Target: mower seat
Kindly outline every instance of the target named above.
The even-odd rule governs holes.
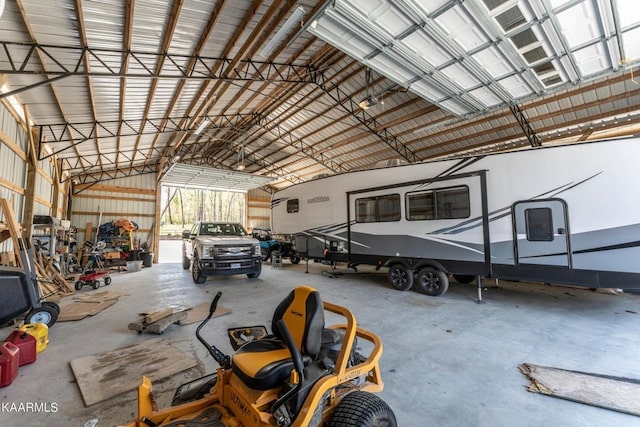
[[[250,342],[242,346],[231,358],[232,370],[248,387],[258,390],[267,390],[280,385],[288,378],[294,366],[290,353],[276,325],[279,320],[283,320],[301,354],[305,366],[317,359],[322,344],[322,332],[324,328],[324,310],[319,294],[315,289],[307,286],[302,286],[295,289],[279,304],[274,313],[272,327],[275,337]]]

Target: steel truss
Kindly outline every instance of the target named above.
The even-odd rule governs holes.
[[[308,65],[297,65],[285,63],[263,62],[246,59],[240,61],[231,69],[233,59],[192,55],[111,49],[54,45],[0,41],[0,74],[14,74],[44,76],[42,81],[5,93],[0,93],[0,99],[71,76],[122,77],[241,81],[304,83],[313,83],[316,78],[316,68]],[[165,61],[159,73],[155,70],[157,62],[161,56]],[[40,64],[40,57],[50,59],[45,70]],[[91,63],[91,69],[87,71],[84,61],[86,57]]]
[[[511,104],[510,109],[524,133],[527,139],[532,147],[538,147],[542,145],[540,140],[535,132],[531,126],[524,113],[517,104]]]
[[[324,73],[312,66],[242,60],[233,68],[229,67],[233,59],[178,54],[102,49],[0,41],[0,74],[26,74],[47,76],[43,81],[5,93],[0,93],[1,98],[70,76],[143,77],[151,78],[220,80],[239,81],[268,81],[294,83],[315,84],[341,108],[352,116],[370,132],[409,162],[417,162],[418,156],[410,148],[402,143],[372,116],[366,112],[337,85],[330,86]],[[193,117],[169,118],[86,122],[78,124],[68,123],[52,125],[40,125],[40,143],[68,143],[65,147],[56,150],[40,159],[51,157],[94,138],[103,138],[186,131],[193,130],[180,125],[181,120],[194,118]],[[235,115],[229,124],[220,128],[253,122],[333,172],[342,172],[348,170],[310,145],[297,138],[277,124],[256,113]],[[160,56],[165,57],[165,64],[160,72],[155,72],[155,64]],[[46,70],[39,64],[38,55],[51,59]],[[226,115],[206,116],[212,123],[211,128],[218,117],[226,119]],[[85,57],[92,62],[91,72],[86,70],[84,64]],[[65,56],[64,64],[56,57]]]

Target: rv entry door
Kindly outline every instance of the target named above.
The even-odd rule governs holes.
[[[570,242],[566,204],[562,199],[545,199],[517,202],[513,205],[512,210],[514,229],[514,248],[516,264],[530,264],[564,266],[571,268]]]

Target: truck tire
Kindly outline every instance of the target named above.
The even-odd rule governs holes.
[[[333,410],[328,423],[328,427],[397,427],[397,421],[391,408],[379,397],[368,392],[360,391],[354,391],[345,396]]]
[[[397,263],[390,266],[389,268],[388,275],[389,281],[392,287],[397,290],[404,291],[408,290],[412,287],[413,283],[413,272],[407,267],[401,264]]]
[[[200,271],[199,262],[197,255],[194,253],[193,257],[192,268],[192,276],[194,283],[199,284],[203,284],[206,280],[206,275],[203,275],[201,269]]]
[[[419,291],[427,295],[434,296],[439,296],[443,294],[447,291],[449,282],[446,273],[433,267],[424,267],[418,272],[417,281],[417,287]]]
[[[301,260],[301,258],[300,257],[296,255],[292,255],[290,258],[291,263],[294,264],[299,264]]]
[[[258,268],[254,272],[250,273],[247,274],[248,277],[252,279],[258,278],[260,276],[262,268],[262,264],[259,264]]]

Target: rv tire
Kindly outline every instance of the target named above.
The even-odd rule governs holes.
[[[433,267],[424,267],[418,272],[417,283],[418,290],[423,293],[430,296],[439,296],[443,294],[447,291],[449,282],[446,273]]]
[[[401,291],[405,291],[410,289],[413,285],[413,274],[412,270],[407,267],[403,265],[398,263],[399,264],[394,264],[389,267],[388,275],[389,281],[392,287],[397,290]]]

